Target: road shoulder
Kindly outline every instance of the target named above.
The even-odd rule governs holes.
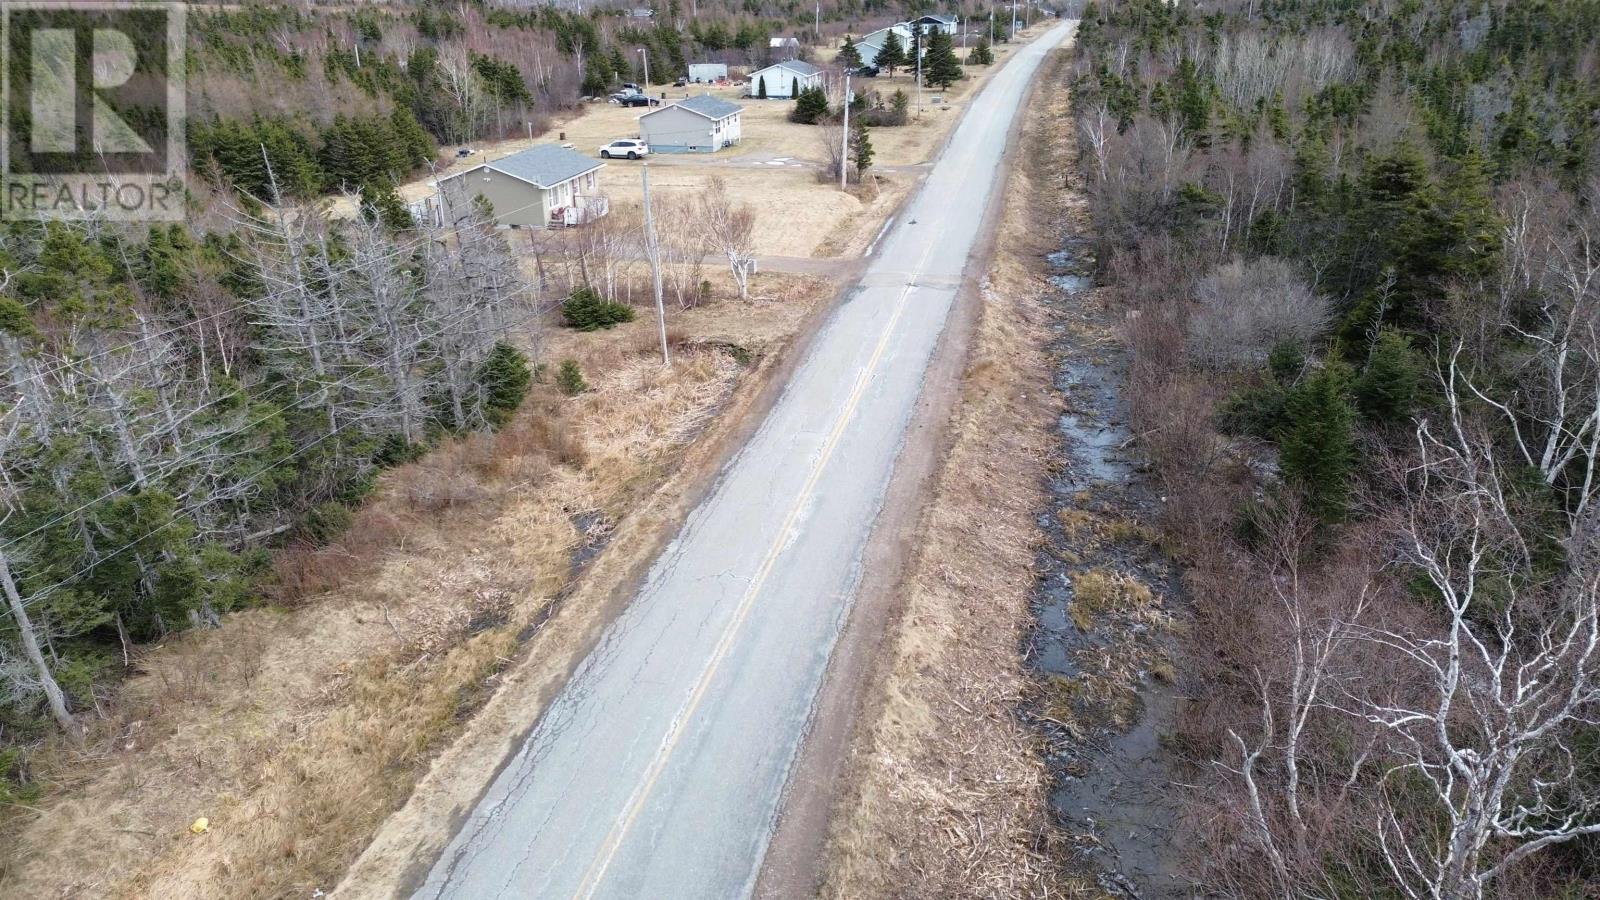
[[[984,272],[982,288],[969,287],[943,341],[868,557],[870,573],[839,644],[758,890],[761,897],[1030,896],[1063,879],[1045,846],[1053,838],[1046,807],[1047,774],[1014,710],[1030,689],[1020,652],[1028,623],[1036,513],[1045,505],[1044,482],[1060,399],[1050,388],[1049,329],[1043,305],[1043,254],[1053,249],[1065,195],[1057,165],[1061,146],[1070,136],[1062,74],[1066,49],[1046,60],[1014,132],[1004,178],[989,242],[968,271]]]

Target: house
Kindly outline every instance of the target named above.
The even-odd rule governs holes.
[[[436,200],[454,207],[481,197],[491,204],[496,222],[511,227],[546,227],[584,223],[605,214],[608,208],[607,199],[598,194],[598,171],[604,164],[555,144],[536,146],[440,179],[438,185],[442,196]],[[440,220],[449,220],[440,207],[434,213]]]
[[[931,34],[937,31],[952,35],[957,34],[958,20],[955,16],[925,15],[909,21],[905,24],[911,27],[921,29],[924,34]]]
[[[741,138],[741,105],[704,94],[687,98],[677,103],[650,111],[639,117],[640,134],[654,152],[668,153],[689,152],[712,152],[738,143]]]
[[[790,98],[809,88],[823,86],[823,71],[812,64],[797,60],[787,60],[756,71],[749,76],[749,94],[753,97],[763,97],[763,84],[765,88],[764,95],[768,98]]]
[[[626,10],[626,16],[631,19],[640,20],[646,20],[654,18],[654,11],[650,8],[637,7]]]
[[[690,63],[687,68],[687,76],[689,81],[693,83],[708,83],[728,79],[728,66],[723,63]]]
[[[896,34],[903,50],[909,53],[913,44],[914,37],[912,29],[903,22],[865,34],[856,43],[856,47],[863,64],[874,65],[878,55],[891,32]]]
[[[788,53],[791,57],[799,52],[800,41],[794,37],[774,37],[769,39],[769,50],[777,54]]]

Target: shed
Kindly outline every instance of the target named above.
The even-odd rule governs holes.
[[[800,46],[800,41],[795,37],[774,37],[769,39],[769,50],[781,53],[788,53],[792,55],[798,53]]]
[[[491,203],[497,223],[512,227],[549,227],[553,225],[579,224],[605,214],[609,207],[606,198],[598,194],[598,171],[604,164],[557,145],[547,144],[536,146],[440,179],[438,183],[441,192],[452,205],[481,197]]]
[[[690,63],[688,67],[688,81],[698,83],[707,83],[728,79],[728,66],[723,63]]]
[[[787,60],[756,71],[749,76],[749,95],[760,98],[762,84],[765,83],[765,93],[768,98],[792,98],[796,92],[822,85],[823,71],[812,64],[797,60]]]
[[[677,103],[650,111],[639,117],[640,134],[654,152],[668,153],[691,152],[712,152],[738,143],[741,138],[741,105],[706,94],[687,98]]]

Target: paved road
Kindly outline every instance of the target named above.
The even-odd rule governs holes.
[[[1023,49],[984,87],[918,194],[881,242],[859,285],[829,319],[769,415],[651,570],[639,594],[610,628],[479,803],[415,896],[429,898],[631,898],[713,900],[750,894],[778,811],[787,771],[804,736],[811,707],[860,573],[860,560],[933,353],[974,245],[1012,120],[1040,61],[1070,30],[1064,23]]]

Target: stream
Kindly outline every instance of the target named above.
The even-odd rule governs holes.
[[[1158,624],[1171,614],[1147,608],[1093,616],[1089,609],[1075,609],[1074,577],[1094,571],[1128,573],[1167,601],[1179,597],[1176,573],[1141,526],[1158,502],[1147,483],[1133,443],[1122,393],[1126,353],[1092,294],[1082,249],[1071,241],[1049,258],[1060,362],[1054,379],[1067,404],[1058,424],[1060,461],[1049,482],[1050,506],[1038,521],[1045,538],[1039,551],[1033,607],[1037,621],[1024,649],[1026,658],[1045,686],[1045,696],[1022,712],[1047,738],[1047,762],[1054,778],[1050,807],[1075,848],[1076,864],[1115,896],[1177,899],[1195,894],[1182,872],[1186,849],[1181,840],[1183,811],[1164,738],[1177,712],[1179,700],[1169,680],[1156,676],[1162,669],[1170,680],[1171,631]]]

